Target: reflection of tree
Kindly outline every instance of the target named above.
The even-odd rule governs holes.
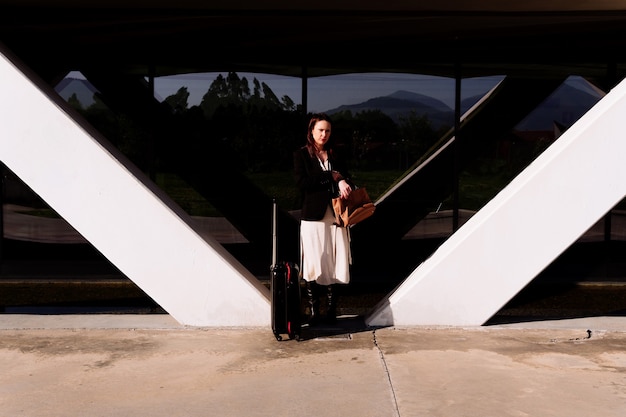
[[[254,78],[251,89],[246,77],[241,78],[235,73],[231,72],[225,77],[220,74],[209,87],[200,104],[206,123],[210,124],[208,141],[220,140],[221,144],[229,147],[237,155],[244,169],[251,171],[278,169],[290,169],[293,140],[298,134],[299,122],[298,109],[288,96],[284,96],[281,102],[268,85]]]
[[[436,141],[441,134],[433,129],[430,121],[426,115],[417,115],[413,110],[407,117],[400,117],[400,123],[396,124],[393,119],[379,110],[368,110],[353,114],[349,111],[344,111],[333,115],[334,123],[341,130],[345,130],[350,132],[352,155],[358,167],[362,169],[375,168],[398,169],[406,169],[423,155]]]
[[[233,106],[245,108],[254,107],[293,110],[282,103],[267,84],[260,82],[255,78],[253,80],[253,88],[251,91],[247,77],[240,78],[235,72],[229,72],[226,78],[220,73],[211,84],[208,90],[203,97],[200,106],[208,120],[213,117],[218,108],[223,107]],[[287,105],[294,102],[286,96],[282,99]]]
[[[168,96],[164,101],[165,103],[169,104],[172,109],[175,113],[181,113],[187,110],[188,106],[188,99],[190,94],[188,91],[187,87],[182,87],[173,95]]]
[[[405,169],[418,159],[438,140],[440,135],[432,128],[432,124],[427,115],[418,115],[413,109],[408,116],[399,118],[401,122],[399,128],[401,135],[401,139],[397,144],[400,165],[399,168]]]
[[[73,93],[68,99],[68,104],[69,104],[74,108],[80,110],[84,109],[83,108],[82,104],[78,98],[76,93]]]
[[[237,156],[243,170],[253,172],[290,169],[292,151],[304,142],[301,120],[300,109],[287,95],[279,99],[268,85],[254,78],[251,84],[246,77],[240,77],[233,71],[225,76],[221,74],[211,83],[199,106],[204,118],[206,136],[198,139],[209,144],[213,141],[220,141],[220,145],[227,145]],[[423,154],[438,138],[438,133],[434,131],[427,116],[412,113],[396,122],[380,110],[366,110],[353,114],[350,110],[333,114],[333,140],[352,162],[355,168],[363,169],[380,168],[403,169],[409,166]],[[175,111],[186,106],[186,88],[165,99]]]
[[[178,160],[184,160],[186,154],[192,151],[211,158],[220,158],[215,149],[227,150],[235,158],[232,162],[233,169],[251,172],[287,171],[291,169],[292,151],[303,145],[305,138],[305,122],[300,108],[289,96],[278,97],[267,84],[255,78],[250,81],[234,72],[218,75],[208,88],[199,105],[188,107],[189,92],[186,86],[180,87],[176,93],[165,98],[162,109],[171,116],[169,121],[160,120],[162,128],[156,131],[143,130],[123,113],[110,111],[96,95],[94,104],[84,110],[73,96],[69,100],[95,126],[142,169],[168,169],[158,165],[174,154]],[[396,122],[380,110],[366,110],[354,114],[348,111],[333,114],[333,139],[352,164],[354,169],[404,169],[417,159],[438,138],[427,117],[412,113]]]
[[[156,161],[153,149],[153,143],[151,134],[138,124],[129,116],[121,112],[113,112],[102,100],[98,94],[93,95],[94,103],[84,109],[81,104],[77,99],[73,100],[74,95],[68,99],[68,103],[78,111],[105,137],[141,169],[147,172],[152,170]]]

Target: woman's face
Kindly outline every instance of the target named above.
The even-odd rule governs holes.
[[[323,149],[325,145],[328,141],[330,137],[331,133],[331,124],[327,121],[322,120],[315,123],[313,129],[312,134],[315,144],[318,149]]]

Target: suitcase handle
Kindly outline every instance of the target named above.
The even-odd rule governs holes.
[[[273,198],[272,222],[272,267],[276,267],[277,257],[277,244],[276,240],[277,238],[276,233],[277,211],[277,207],[276,198]]]

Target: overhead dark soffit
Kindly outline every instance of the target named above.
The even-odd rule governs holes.
[[[304,68],[309,77],[351,72],[411,72],[453,76],[456,62],[462,63],[465,76],[474,76],[517,72],[561,75],[575,70],[593,76],[604,74],[608,65],[619,70],[621,62],[626,62],[626,1],[479,1],[445,0],[430,4],[416,0],[376,2],[326,0],[313,2],[239,0],[231,2],[198,0],[162,1],[78,0],[57,0],[53,2],[38,0],[0,0],[0,40],[32,66],[91,67],[140,74],[167,75],[181,73],[231,70],[263,72],[301,76]]]
[[[436,12],[501,11],[515,12],[580,11],[607,11],[626,10],[626,4],[620,0],[601,0],[587,1],[565,0],[533,0],[517,1],[495,0],[440,0],[436,2],[428,2],[412,0],[389,0],[385,1],[349,0],[317,0],[313,2],[305,2],[289,0],[236,0],[225,2],[221,0],[91,0],[54,0],[54,7],[60,7],[110,9],[175,9],[236,10],[344,10],[352,12],[357,11],[419,11],[431,13]],[[0,6],[46,7],[50,6],[50,0],[0,0]]]

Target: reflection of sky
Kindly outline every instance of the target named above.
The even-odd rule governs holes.
[[[357,73],[350,74],[311,78],[308,80],[309,102],[308,110],[313,112],[330,110],[345,105],[362,103],[369,99],[388,95],[400,90],[426,95],[440,100],[452,109],[454,105],[454,80],[450,78],[410,74],[380,73]],[[156,95],[161,100],[175,93],[182,87],[187,87],[190,94],[188,102],[189,106],[198,105],[219,73],[202,73],[198,74],[185,74],[155,78]],[[261,82],[265,82],[279,98],[287,95],[298,105],[301,101],[302,82],[299,78],[268,74],[238,73],[241,78],[246,77],[251,89],[255,77]],[[503,78],[500,76],[485,77],[464,79],[461,84],[462,99],[485,94]],[[604,95],[580,76],[572,76],[567,81],[568,85],[594,95]],[[71,72],[67,77],[85,79],[79,72]],[[222,73],[224,77],[228,73]]]
[[[308,111],[326,111],[345,104],[354,104],[363,102],[371,98],[389,95],[399,90],[404,90],[433,97],[440,100],[452,108],[454,104],[454,80],[450,78],[408,74],[364,73],[311,78],[308,81]],[[189,74],[155,78],[155,90],[161,99],[176,93],[181,87],[187,87],[190,94],[188,102],[190,106],[199,104],[203,96],[218,73],[206,73],[202,74]],[[298,105],[302,99],[301,91],[302,83],[300,78],[266,74],[237,73],[241,78],[246,77],[251,88],[255,77],[261,82],[265,82],[279,98],[287,95]],[[464,80],[461,85],[463,98],[485,93],[499,81],[502,77],[485,77]]]

